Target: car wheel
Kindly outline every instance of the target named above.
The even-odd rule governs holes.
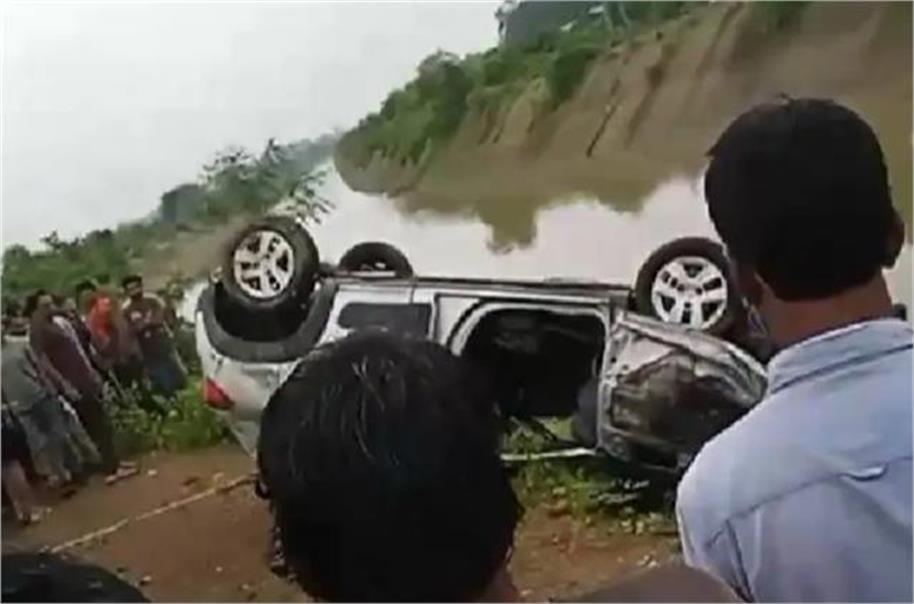
[[[721,246],[710,240],[697,237],[688,237],[675,240],[662,246],[650,255],[639,271],[635,286],[635,303],[637,311],[666,322],[694,327],[716,335],[721,335],[731,326],[739,310],[739,300],[728,262]]]
[[[271,215],[245,228],[230,242],[223,256],[221,279],[225,291],[232,300],[247,311],[266,312],[286,309],[300,301],[312,291],[318,274],[320,262],[317,249],[310,235],[293,218]]]
[[[384,242],[365,242],[354,245],[341,258],[338,265],[339,269],[348,272],[362,272],[375,271],[392,272],[398,277],[409,277],[414,274],[412,266],[404,254],[394,246]]]

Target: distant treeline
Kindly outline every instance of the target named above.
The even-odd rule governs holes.
[[[181,184],[163,194],[158,210],[153,218],[122,225],[114,229],[100,229],[70,240],[61,239],[56,231],[42,238],[43,249],[31,250],[19,244],[5,247],[2,258],[2,288],[4,303],[40,288],[68,294],[79,280],[93,279],[102,283],[116,283],[125,275],[141,269],[142,260],[152,247],[168,241],[183,229],[218,225],[239,214],[255,215],[282,201],[290,201],[305,212],[319,211],[323,207],[316,190],[320,176],[313,173],[316,167],[332,154],[338,135],[329,134],[317,138],[283,145],[270,140],[260,154],[253,154],[239,148],[225,150],[203,169],[198,182]]]

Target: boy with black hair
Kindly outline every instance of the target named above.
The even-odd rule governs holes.
[[[357,334],[315,350],[298,367],[270,401],[264,413],[258,455],[261,479],[271,501],[286,560],[299,584],[313,597],[341,601],[506,601],[518,598],[506,568],[521,510],[498,455],[498,435],[494,402],[460,360],[434,343],[378,333]]]
[[[121,283],[127,298],[123,311],[126,318],[140,347],[145,368],[154,392],[169,398],[174,396],[186,383],[186,372],[175,351],[171,333],[166,323],[165,305],[158,297],[144,292],[142,276],[134,274],[124,277]]]
[[[885,162],[876,135],[857,114],[829,100],[785,98],[753,108],[736,119],[713,146],[704,184],[710,216],[730,255],[744,296],[763,319],[779,352],[770,360],[768,395],[752,411],[705,446],[680,484],[677,509],[686,560],[719,576],[747,599],[762,601],[912,601],[912,329],[895,315],[882,270],[892,266],[904,242],[904,225],[892,205]]]

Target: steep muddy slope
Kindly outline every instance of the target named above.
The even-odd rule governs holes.
[[[451,141],[416,163],[376,156],[360,168],[340,149],[335,161],[347,184],[360,191],[397,194],[406,208],[477,214],[491,225],[520,206],[530,211],[568,194],[588,194],[622,211],[637,211],[642,199],[658,183],[676,174],[700,172],[705,152],[724,125],[747,105],[779,95],[832,97],[858,110],[875,126],[887,153],[896,197],[910,224],[911,174],[911,5],[907,3],[812,3],[782,28],[767,27],[752,3],[712,3],[602,52],[572,99],[551,111],[542,80],[533,80],[511,104],[486,114],[469,111]]]

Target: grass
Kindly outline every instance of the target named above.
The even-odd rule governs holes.
[[[109,410],[114,431],[115,448],[120,456],[129,457],[155,450],[186,451],[208,447],[228,441],[230,433],[224,422],[202,401],[200,377],[192,377],[185,388],[179,392],[173,401],[157,399],[158,403],[167,410],[164,415],[148,412],[129,400],[109,401]]]
[[[512,467],[512,483],[523,505],[528,508],[544,506],[551,515],[570,515],[587,524],[599,523],[611,532],[638,534],[675,534],[676,526],[670,503],[670,490],[645,480],[635,480],[620,476],[605,457],[579,459],[530,461]],[[550,446],[549,438],[523,425],[515,425],[505,436],[502,447],[505,452],[530,453],[541,452]],[[570,436],[570,419],[545,423],[551,431],[563,438]]]

